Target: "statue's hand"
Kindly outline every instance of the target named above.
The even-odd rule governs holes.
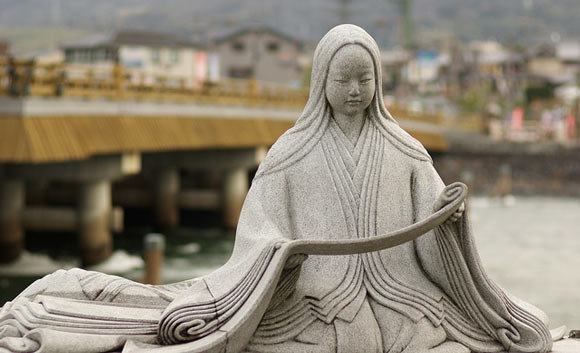
[[[462,216],[465,210],[465,204],[466,203],[462,202],[458,209],[450,216],[447,222],[448,223],[454,223],[458,221]]]

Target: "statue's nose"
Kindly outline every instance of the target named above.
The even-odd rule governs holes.
[[[349,91],[349,95],[354,96],[358,96],[360,93],[360,89],[358,84],[354,83],[351,86]]]

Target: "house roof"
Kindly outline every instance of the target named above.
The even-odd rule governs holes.
[[[580,42],[574,42],[563,42],[558,44],[555,49],[555,53],[558,58],[564,61],[579,62],[580,60]]]
[[[389,65],[394,64],[403,63],[411,59],[411,54],[407,50],[399,49],[395,49],[393,50],[384,50],[380,52],[381,57],[381,61],[383,65]]]
[[[198,47],[198,45],[181,37],[175,35],[163,33],[128,30],[112,33],[103,33],[84,38],[77,41],[66,42],[61,46],[65,49],[80,48],[107,47],[118,47],[124,45],[135,45],[151,47]]]
[[[507,63],[520,62],[523,60],[522,56],[516,53],[505,50],[501,51],[484,53],[479,54],[477,59],[480,64],[495,65]]]
[[[304,43],[300,40],[287,34],[267,26],[257,24],[259,25],[252,25],[244,27],[240,27],[226,30],[224,32],[217,34],[214,38],[214,43],[219,44],[226,42],[238,37],[245,35],[249,33],[268,33],[294,43],[296,46],[302,47]]]
[[[114,37],[114,43],[119,44],[139,45],[159,47],[187,47],[196,46],[194,43],[178,36],[169,34],[152,32],[132,31],[120,31]]]
[[[5,40],[0,40],[0,55],[4,55],[8,54],[9,50],[9,46],[8,42],[4,41]]]

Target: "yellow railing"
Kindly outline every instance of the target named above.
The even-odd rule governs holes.
[[[390,113],[397,119],[409,120],[433,124],[456,130],[461,130],[481,132],[485,130],[485,123],[480,115],[471,114],[467,115],[462,115],[455,117],[447,116],[438,111],[432,112],[414,112],[401,105],[394,103],[396,104],[390,104],[388,108]]]
[[[126,69],[118,64],[113,64],[98,66],[93,65],[41,64],[32,61],[0,57],[0,96],[79,97],[85,99],[99,99],[174,102],[192,102],[229,105],[264,106],[299,109],[304,107],[308,96],[308,88],[293,88],[283,85],[252,80],[222,79],[217,82],[187,82],[184,77],[165,75],[151,75]],[[445,116],[438,112],[413,112],[398,104],[390,104],[389,109],[396,118],[424,122],[462,130],[482,131],[484,127],[480,116],[461,117],[456,119]]]
[[[91,99],[177,101],[184,102],[189,101],[225,104],[256,105],[287,107],[303,107],[308,97],[308,90],[303,88],[293,88],[278,84],[248,80],[223,79],[218,82],[201,82],[193,84],[182,77],[163,75],[147,76],[148,80],[126,70],[118,64],[103,68],[77,67],[60,64],[41,64],[28,60],[0,58],[0,96],[46,96],[79,97]]]

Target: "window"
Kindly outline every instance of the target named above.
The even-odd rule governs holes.
[[[229,69],[229,77],[234,78],[243,79],[247,79],[253,77],[254,73],[254,71],[252,67],[234,67]]]
[[[79,52],[79,62],[85,63],[89,61],[89,50],[87,49],[80,49]]]
[[[171,64],[175,64],[179,63],[180,57],[179,53],[180,54],[178,49],[174,49],[170,51],[170,62]]]
[[[161,59],[160,56],[160,50],[156,48],[151,50],[151,61],[155,64],[160,64]]]
[[[116,53],[117,53],[115,50],[111,49],[106,49],[106,51],[105,56],[107,61],[117,61],[117,57]]]
[[[240,52],[245,50],[245,46],[244,43],[240,41],[237,41],[232,44],[232,48],[235,52],[236,51]]]
[[[106,49],[102,48],[98,48],[97,50],[96,48],[96,61],[101,62],[106,60]]]
[[[267,42],[266,48],[268,52],[273,53],[277,52],[279,49],[279,43],[275,42],[269,42],[268,44]]]
[[[72,63],[74,60],[74,51],[70,49],[66,49],[65,52],[65,62],[70,63]]]
[[[98,49],[94,49],[94,48],[89,50],[89,59],[88,59],[90,63],[93,63],[97,61],[98,53]]]

